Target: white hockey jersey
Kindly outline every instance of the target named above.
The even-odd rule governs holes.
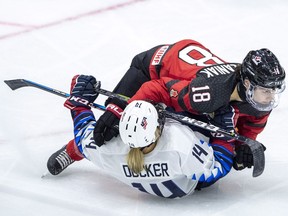
[[[170,198],[176,198],[185,196],[192,193],[199,182],[211,181],[215,181],[225,175],[221,164],[215,160],[213,149],[208,143],[208,138],[197,132],[193,132],[190,128],[170,119],[166,119],[165,125],[161,136],[154,150],[145,155],[145,169],[139,174],[134,173],[127,167],[126,158],[130,148],[122,142],[120,135],[99,148],[94,142],[93,133],[95,123],[95,119],[93,113],[88,111],[74,118],[74,123],[75,141],[79,149],[85,157],[96,165],[124,183],[138,189],[143,192],[158,196]]]

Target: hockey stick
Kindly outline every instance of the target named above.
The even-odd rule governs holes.
[[[206,123],[189,117],[167,111],[165,111],[165,115],[170,118],[174,119],[184,124],[188,125],[192,125],[206,130],[224,135],[226,137],[234,139],[238,141],[246,143],[250,148],[253,155],[253,165],[254,163],[253,172],[253,177],[257,177],[263,173],[265,166],[265,159],[264,150],[260,142],[251,139],[238,134],[229,132],[211,124]],[[48,87],[28,80],[22,79],[16,79],[14,80],[5,80],[4,82],[13,90],[15,90],[24,87],[33,87],[55,94],[62,97],[66,98],[70,96],[70,94]],[[105,95],[109,97],[115,97],[127,101],[129,98],[125,96],[118,94],[102,89],[96,90],[101,94]],[[89,104],[91,107],[99,109],[103,111],[107,108],[104,106],[94,103]]]
[[[71,95],[70,94],[60,91],[56,89],[51,88],[37,83],[24,79],[15,79],[13,80],[4,80],[5,83],[13,90],[15,90],[24,87],[34,87],[48,92],[62,97],[67,98]],[[106,110],[105,106],[94,103],[91,103],[90,106],[92,107],[103,111]]]
[[[184,124],[189,125],[195,126],[209,131],[212,132],[224,135],[225,137],[233,139],[244,143],[248,145],[253,155],[253,166],[254,164],[253,173],[253,177],[256,177],[262,174],[264,170],[265,166],[265,159],[264,150],[262,144],[259,142],[238,134],[224,130],[214,125],[203,122],[192,118],[175,113],[167,111],[165,111],[165,116],[176,120]],[[108,91],[103,89],[99,89],[98,92],[109,97],[115,97],[122,100],[128,100],[129,98],[125,96]]]

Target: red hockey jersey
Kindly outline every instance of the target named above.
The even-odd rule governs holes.
[[[235,69],[240,64],[234,63],[228,63],[215,55],[208,49],[198,42],[193,40],[183,40],[171,45],[164,45],[158,48],[150,61],[149,70],[151,81],[145,82],[137,92],[129,101],[135,100],[148,99],[157,102],[162,102],[169,106],[173,107],[177,112],[182,111],[187,111],[196,114],[202,114],[211,113],[224,106],[229,104],[233,106],[235,110],[237,119],[235,119],[236,125],[240,134],[253,139],[263,130],[270,112],[262,112],[255,109],[245,102],[230,101],[231,95],[238,81]]]

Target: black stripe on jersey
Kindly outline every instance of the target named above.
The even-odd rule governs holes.
[[[189,86],[187,86],[181,90],[178,94],[178,103],[183,110],[188,110],[188,109],[184,102],[184,97],[187,93],[188,95],[189,90]],[[170,81],[165,84],[168,89],[169,93],[173,88],[173,85],[181,81],[179,80],[172,80]],[[170,96],[171,98],[171,95]]]
[[[173,198],[180,197],[180,198],[186,195],[186,194],[176,183],[171,180],[169,180],[162,183],[167,189],[168,189],[172,192],[172,196],[171,194],[168,198]]]
[[[164,197],[159,188],[157,185],[158,184],[150,184],[153,191],[157,196]]]
[[[188,110],[188,109],[184,102],[184,97],[187,93],[188,95],[189,90],[189,86],[187,86],[181,90],[178,97],[178,103],[181,107],[183,110]]]
[[[156,71],[159,78],[160,78],[160,74],[162,66],[162,62],[165,56],[168,52],[174,45],[175,44],[170,45],[169,44],[165,45],[160,45],[153,48],[154,53],[153,54],[150,59],[150,63],[152,59],[154,54],[157,52],[158,52],[159,49],[164,46],[168,46],[167,50],[165,52],[161,58],[159,63],[156,65],[155,66]],[[158,49],[155,49],[156,48]]]
[[[181,81],[179,80],[172,80],[170,81],[165,84],[168,89],[169,93],[171,90],[173,85]]]
[[[252,122],[245,122],[245,124],[252,127],[263,128],[265,127],[267,122],[262,124],[256,124]]]

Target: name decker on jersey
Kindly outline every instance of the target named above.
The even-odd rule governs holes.
[[[143,178],[152,177],[168,177],[170,176],[168,172],[168,163],[151,163],[149,164],[145,164],[144,167],[145,167],[143,171],[140,172],[142,173],[136,174],[130,170],[127,164],[123,164],[122,166],[123,170],[125,176],[131,178],[131,177],[138,178],[145,177]]]
[[[236,67],[240,64],[237,63],[227,63],[223,64],[219,64],[206,67],[200,70],[198,73],[202,74],[206,74],[208,78],[216,76],[225,74],[229,74],[233,72],[235,72]]]

